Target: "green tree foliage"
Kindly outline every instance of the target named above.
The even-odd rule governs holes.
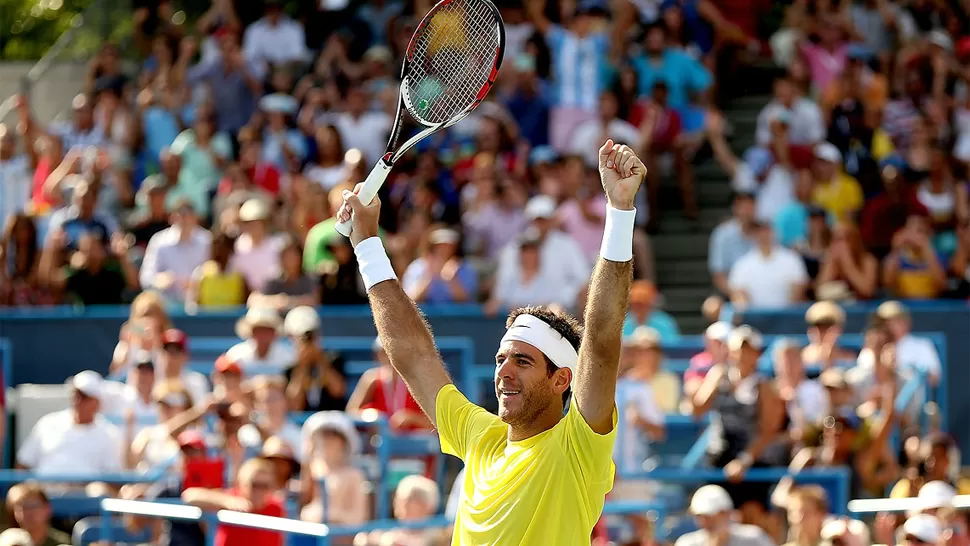
[[[57,57],[64,59],[82,59],[92,56],[105,38],[117,41],[132,34],[132,8],[129,0],[0,0],[0,60],[35,60],[41,58],[72,25],[78,26],[67,46]]]

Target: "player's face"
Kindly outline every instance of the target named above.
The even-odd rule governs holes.
[[[526,424],[531,422],[540,414],[548,409],[557,399],[561,400],[561,391],[556,393],[555,384],[556,374],[549,375],[545,356],[535,347],[519,341],[510,341],[502,344],[496,357],[495,389],[498,400],[498,414],[502,421],[510,425]]]

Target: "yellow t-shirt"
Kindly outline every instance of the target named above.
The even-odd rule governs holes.
[[[614,470],[612,455],[616,432],[617,413],[614,408],[612,432],[603,436],[594,432],[580,414],[574,397],[565,416],[552,429],[518,442],[507,441],[508,426],[496,416],[471,403],[450,383],[441,389],[436,398],[436,414],[442,452],[459,457],[465,462],[462,496],[456,519],[452,545],[473,546],[589,545],[593,527],[601,515],[606,495],[613,486]]]
[[[843,173],[838,173],[832,181],[826,184],[816,184],[812,195],[814,203],[824,209],[830,216],[840,220],[851,220],[853,214],[861,209],[864,203],[864,199],[861,187],[855,178]]]

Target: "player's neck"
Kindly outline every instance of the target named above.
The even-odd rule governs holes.
[[[529,419],[527,423],[509,425],[508,441],[513,442],[517,442],[522,441],[552,429],[563,417],[563,412],[561,408],[551,407],[533,418]]]

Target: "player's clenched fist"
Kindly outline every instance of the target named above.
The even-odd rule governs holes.
[[[635,196],[641,184],[647,173],[646,167],[629,146],[616,144],[612,139],[607,139],[599,151],[599,171],[602,183],[610,205],[616,209],[633,210]]]
[[[368,205],[364,205],[356,195],[364,183],[358,183],[353,192],[345,190],[342,195],[344,202],[337,214],[337,221],[341,223],[353,219],[350,237],[351,244],[356,247],[359,242],[378,235],[378,228],[380,213],[380,200],[376,195]]]

